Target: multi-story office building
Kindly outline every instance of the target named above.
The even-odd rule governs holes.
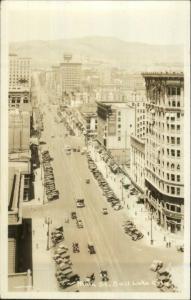
[[[145,111],[146,99],[145,95],[142,93],[138,92],[134,91],[136,92],[132,92],[131,96],[128,97],[128,103],[130,103],[135,109],[135,132],[131,137],[131,157],[130,174],[132,181],[143,194],[145,190],[145,146],[146,124],[146,115]]]
[[[9,90],[14,91],[26,88],[26,90],[30,90],[31,86],[31,58],[19,57],[15,54],[10,54],[9,57]]]
[[[113,155],[120,164],[124,164],[130,161],[130,136],[135,130],[135,109],[126,103],[122,102],[97,102],[98,125],[97,126],[97,138],[100,143],[107,149],[111,151]]]
[[[183,73],[143,73],[145,79],[147,99],[146,106],[146,118],[147,122],[146,129],[146,152],[145,156],[146,166],[145,182],[146,188],[146,205],[153,211],[153,216],[157,218],[158,223],[172,232],[182,231],[184,226],[184,195],[183,156],[183,151],[184,111],[184,77]]]
[[[30,116],[29,112],[24,111],[23,113],[22,111],[13,109],[9,111],[9,153],[13,153],[25,151],[28,151],[30,146]]]
[[[145,191],[145,140],[139,138],[135,136],[137,135],[131,135],[131,139],[130,141],[131,145],[131,149],[130,172],[130,176],[133,183],[143,194]]]
[[[13,160],[13,164],[9,165],[9,174],[8,215],[8,282],[9,290],[14,291],[18,290],[18,286],[21,291],[27,291],[27,286],[31,285],[32,281],[31,273],[32,267],[32,235],[31,237],[32,229],[32,224],[31,219],[23,219],[22,212],[22,207],[25,190],[25,184],[26,179],[24,174],[23,161],[17,162],[16,164]]]
[[[14,108],[22,107],[23,110],[29,110],[30,108],[30,100],[31,78],[31,59],[29,58],[19,57],[15,54],[10,54],[9,57],[9,107]]]
[[[145,109],[146,101],[145,92],[140,93],[135,91],[136,92],[132,92],[131,95],[128,96],[127,99],[128,104],[135,108],[135,121],[136,119],[135,126],[135,134],[137,138],[143,139],[145,138],[146,128],[146,118]]]
[[[123,88],[128,91],[144,91],[145,89],[145,83],[143,78],[141,74],[123,74],[122,79],[123,77]]]
[[[76,92],[80,92],[81,88],[81,68],[82,64],[81,63],[66,61],[60,64],[61,72],[61,78],[62,90],[62,94],[67,93]]]

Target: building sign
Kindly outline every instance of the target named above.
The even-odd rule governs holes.
[[[112,110],[112,114],[110,116],[109,114],[108,123],[108,136],[115,136],[116,134],[116,124],[117,126],[116,122],[117,116],[116,118],[117,113],[116,115],[116,110]]]

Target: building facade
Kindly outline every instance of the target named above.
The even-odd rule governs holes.
[[[29,150],[30,142],[30,115],[27,111],[22,112],[19,110],[10,110],[9,113],[9,153],[14,153],[18,152],[27,151]]]
[[[15,54],[10,54],[9,57],[9,89],[10,91],[14,91],[22,89],[30,90],[31,86],[31,58],[19,57]]]
[[[143,193],[145,192],[145,141],[142,139],[138,138],[134,135],[131,135],[131,152],[130,169],[130,173],[131,179],[134,185]]]
[[[183,73],[144,73],[143,76],[145,78],[147,98],[146,107],[146,118],[147,122],[146,131],[146,152],[145,156],[146,166],[145,182],[146,188],[146,203],[151,209],[154,216],[161,225],[172,232],[182,231],[184,227],[184,182],[183,169],[184,165],[183,154],[184,111],[184,77]]]
[[[61,79],[62,89],[62,93],[80,92],[81,88],[81,63],[67,62],[65,62],[60,64],[61,70]]]
[[[15,54],[10,54],[9,57],[9,91],[8,95],[9,107],[12,108],[20,108],[23,110],[31,111],[31,59],[29,58],[19,57]]]
[[[130,135],[134,133],[135,129],[135,112],[134,108],[130,106],[126,103],[120,102],[97,102],[97,113],[98,117],[97,134],[97,138],[102,145],[107,149],[111,151],[114,157],[115,157],[119,164],[124,164],[130,161]]]

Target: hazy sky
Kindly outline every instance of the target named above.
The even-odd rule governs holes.
[[[32,40],[51,40],[67,38],[77,38],[85,36],[113,36],[128,41],[134,41],[155,44],[184,44],[188,34],[189,22],[188,24],[189,1],[160,1],[155,1],[57,1],[7,1],[5,9],[7,14],[7,30],[9,41]]]

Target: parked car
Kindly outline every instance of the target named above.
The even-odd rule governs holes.
[[[68,247],[63,244],[62,244],[58,246],[58,249],[63,249],[68,250]]]
[[[78,219],[77,218],[76,224],[77,222],[77,227],[79,228],[83,228],[84,227],[83,224],[82,220]]]
[[[184,245],[178,245],[177,247],[177,251],[182,252],[184,252]]]
[[[115,209],[113,210],[119,210],[123,208],[121,205],[117,204],[116,205],[115,204],[113,208]]]
[[[102,281],[109,281],[108,272],[105,270],[101,270],[100,274]]]
[[[76,219],[77,217],[77,216],[76,212],[71,212],[71,217],[72,219]]]
[[[103,214],[106,215],[108,214],[108,212],[107,208],[103,208],[102,211]]]
[[[85,207],[84,199],[80,199],[82,198],[76,200],[76,204],[77,208],[80,208]]]
[[[88,243],[88,250],[90,254],[95,254],[96,252],[93,244],[92,243]]]
[[[152,265],[151,263],[150,270],[151,270],[155,272],[162,268],[163,266],[163,262],[159,260],[153,260]]]

